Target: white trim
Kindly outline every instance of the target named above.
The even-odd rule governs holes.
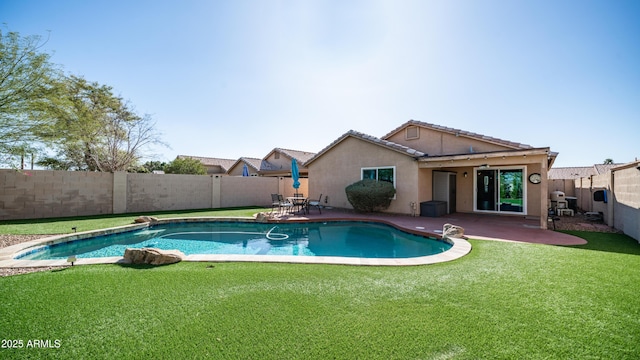
[[[378,181],[378,173],[377,171],[380,169],[392,169],[393,171],[393,186],[396,190],[396,192],[393,197],[394,201],[397,197],[397,190],[396,181],[397,175],[396,166],[378,166],[374,167],[361,167],[360,170],[361,180],[365,179],[364,178],[363,175],[363,171],[366,170],[376,170],[376,179],[374,180]]]
[[[519,215],[527,215],[528,180],[527,166],[518,165],[516,166],[508,166],[474,167],[473,170],[473,212],[483,213]],[[521,170],[523,176],[522,180],[523,188],[523,204],[522,202],[523,212],[517,212],[494,210],[478,210],[477,205],[477,194],[478,190],[477,181],[477,174],[478,170],[498,170],[498,172],[501,170]],[[500,192],[498,183],[497,186],[496,191]],[[496,173],[497,177],[500,174]]]

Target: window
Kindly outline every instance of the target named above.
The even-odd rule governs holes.
[[[395,176],[395,167],[378,167],[374,168],[361,168],[361,179],[373,179],[379,181],[384,181],[391,182],[396,187]]]

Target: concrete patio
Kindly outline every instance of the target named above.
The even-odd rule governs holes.
[[[321,219],[326,220],[374,220],[388,222],[413,232],[424,233],[440,234],[444,224],[448,223],[464,227],[466,238],[489,240],[511,241],[555,245],[577,245],[586,244],[586,240],[564,233],[541,229],[537,218],[527,218],[520,216],[501,216],[486,214],[454,213],[439,217],[428,217],[400,215],[378,213],[374,214],[359,214],[354,212],[336,209],[328,209],[324,208],[321,215],[317,209],[312,209],[310,214],[283,216],[284,221],[303,221],[308,219],[315,220]]]

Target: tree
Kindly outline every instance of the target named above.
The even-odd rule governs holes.
[[[41,51],[46,41],[42,41],[40,36],[32,36],[24,37],[16,32],[4,31],[0,30],[0,162],[14,162],[25,155],[23,150],[28,148],[32,152],[39,150],[33,145],[39,141],[38,130],[47,124],[50,119],[45,113],[45,108],[50,108],[50,105],[58,102],[59,96],[57,83],[62,73],[50,61],[50,55]]]
[[[206,175],[207,171],[205,167],[199,160],[191,158],[183,157],[177,157],[165,167],[164,172],[170,174],[185,174]]]
[[[130,104],[114,94],[111,87],[94,82],[90,82],[79,76],[69,76],[64,81],[64,103],[49,107],[48,112],[55,120],[53,124],[40,130],[42,138],[54,144],[58,152],[57,157],[49,160],[58,160],[54,164],[68,164],[70,169],[111,172],[126,171],[135,168],[143,156],[143,152],[147,146],[154,144],[163,144],[154,128],[155,124],[149,115],[139,116]]]
[[[167,164],[165,162],[155,161],[148,161],[134,169],[135,172],[140,173],[152,173],[152,172],[157,170],[164,171],[165,168]]]
[[[613,159],[609,158],[608,158],[604,160],[603,164],[606,165],[610,165],[614,164],[614,163]]]

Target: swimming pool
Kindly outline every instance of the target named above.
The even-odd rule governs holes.
[[[65,259],[72,255],[79,259],[86,258],[122,257],[126,248],[152,247],[166,250],[175,249],[182,251],[186,255],[241,255],[342,257],[384,259],[410,258],[434,255],[445,252],[452,248],[451,243],[406,232],[385,224],[370,222],[338,221],[294,223],[269,223],[218,221],[214,222],[182,222],[153,225],[142,229],[35,247],[19,254],[16,258],[22,260],[46,260]]]

